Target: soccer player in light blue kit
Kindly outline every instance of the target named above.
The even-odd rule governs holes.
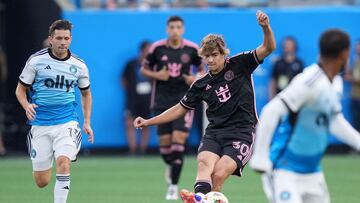
[[[254,149],[254,153],[250,165],[255,171],[264,172],[262,176],[264,189],[270,202],[283,203],[330,203],[330,197],[320,163],[328,144],[329,131],[339,139],[355,149],[360,151],[360,134],[347,122],[343,116],[335,77],[346,65],[349,55],[350,40],[348,34],[335,28],[322,33],[320,40],[320,57],[319,62],[310,66],[302,73],[295,77],[288,87],[281,92],[264,107],[257,130],[257,136]],[[278,133],[274,134],[278,125]]]
[[[88,136],[88,141],[93,143],[93,132],[91,128],[90,123],[92,100],[88,70],[84,62],[69,51],[69,46],[72,39],[71,34],[72,24],[66,20],[57,20],[50,26],[48,39],[50,44],[50,48],[42,50],[30,56],[19,78],[19,82],[16,91],[17,98],[21,105],[24,109],[30,125],[32,126],[27,138],[28,147],[32,162],[34,179],[39,188],[45,187],[49,182],[51,178],[53,160],[56,159],[56,180],[54,190],[54,203],[65,203],[67,198],[70,187],[70,165],[71,161],[75,160],[81,144],[81,131],[75,109],[77,105],[75,101],[75,92],[74,88],[78,87],[81,91],[82,108],[84,116],[83,130]],[[27,89],[30,93],[29,99],[27,96]]]

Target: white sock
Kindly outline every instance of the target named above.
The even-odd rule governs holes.
[[[54,203],[66,203],[68,194],[70,189],[70,174],[57,174],[56,177],[56,181],[54,189]]]

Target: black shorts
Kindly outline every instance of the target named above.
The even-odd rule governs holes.
[[[125,114],[130,117],[136,118],[136,117],[140,116],[147,119],[148,118],[149,118],[151,114],[150,111],[150,96],[139,96],[135,98],[132,98],[127,101]]]
[[[184,116],[177,119],[171,122],[163,124],[158,125],[157,128],[157,134],[160,136],[166,134],[172,134],[172,132],[176,130],[184,132],[189,132],[192,126],[194,114],[194,111],[192,110],[190,111],[188,111]],[[162,113],[164,111],[155,111],[155,115],[158,115]]]
[[[241,176],[243,169],[251,157],[253,149],[253,141],[249,143],[248,139],[244,139],[240,136],[231,136],[223,137],[211,136],[207,135],[202,137],[198,150],[198,154],[203,151],[207,151],[212,152],[216,154],[220,157],[226,155],[232,158],[237,164],[237,169],[233,173],[233,175]],[[254,138],[254,135],[251,136]]]

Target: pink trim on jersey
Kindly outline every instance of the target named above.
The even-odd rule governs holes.
[[[195,108],[190,107],[186,105],[181,101],[180,100],[181,105],[182,105],[187,108],[191,110],[194,110]]]
[[[171,154],[171,152],[172,152],[170,147],[160,147],[160,153],[163,154]]]
[[[253,91],[254,99],[253,104],[254,102],[254,110],[257,122],[258,124],[259,122],[259,120],[256,108],[256,98],[254,86],[253,75],[251,75],[251,83]],[[255,125],[254,127],[256,127]]]
[[[153,53],[153,52],[157,47],[162,46],[167,44],[167,39],[161,39],[161,40],[154,42],[149,49],[149,52],[147,53]]]
[[[184,145],[180,144],[172,144],[171,147],[171,151],[183,152],[185,149]]]
[[[257,64],[261,64],[260,63],[257,58],[256,52],[254,51],[253,50],[253,55],[255,60]]]
[[[198,45],[195,43],[189,40],[185,39],[182,40],[183,46],[188,46],[193,48],[198,49]]]
[[[192,110],[190,111],[189,111],[185,114],[184,118],[185,124],[184,126],[189,129],[192,127],[193,120],[194,116],[194,111]]]
[[[150,105],[150,109],[153,109],[155,104],[155,99],[156,85],[157,84],[155,79],[154,81],[153,79],[152,88],[151,94]]]
[[[254,144],[255,140],[255,133],[252,133],[252,144],[250,145],[250,149],[248,153],[245,157],[242,162],[243,166],[247,165],[246,164],[250,159],[252,157]]]

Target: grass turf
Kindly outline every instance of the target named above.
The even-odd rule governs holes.
[[[125,157],[121,156],[103,157],[96,157],[88,156],[79,158],[78,162],[72,165],[71,186],[68,203],[170,203],[164,200],[166,189],[166,185],[164,179],[164,165],[159,157]],[[0,158],[0,203],[47,203],[52,202],[54,179],[54,175],[50,184],[45,189],[39,189],[36,187],[32,177],[30,160],[25,157],[17,157],[13,158]],[[360,183],[360,167],[359,156],[328,156],[324,159],[323,164],[332,200],[332,203],[353,203],[360,202],[359,181]],[[225,184],[223,190],[231,203],[265,203],[266,201],[262,189],[259,175],[246,167],[243,178],[230,177]],[[194,181],[196,169],[196,162],[193,156],[186,157],[183,172],[179,187],[182,188],[192,189]],[[170,201],[175,203],[182,201]]]

